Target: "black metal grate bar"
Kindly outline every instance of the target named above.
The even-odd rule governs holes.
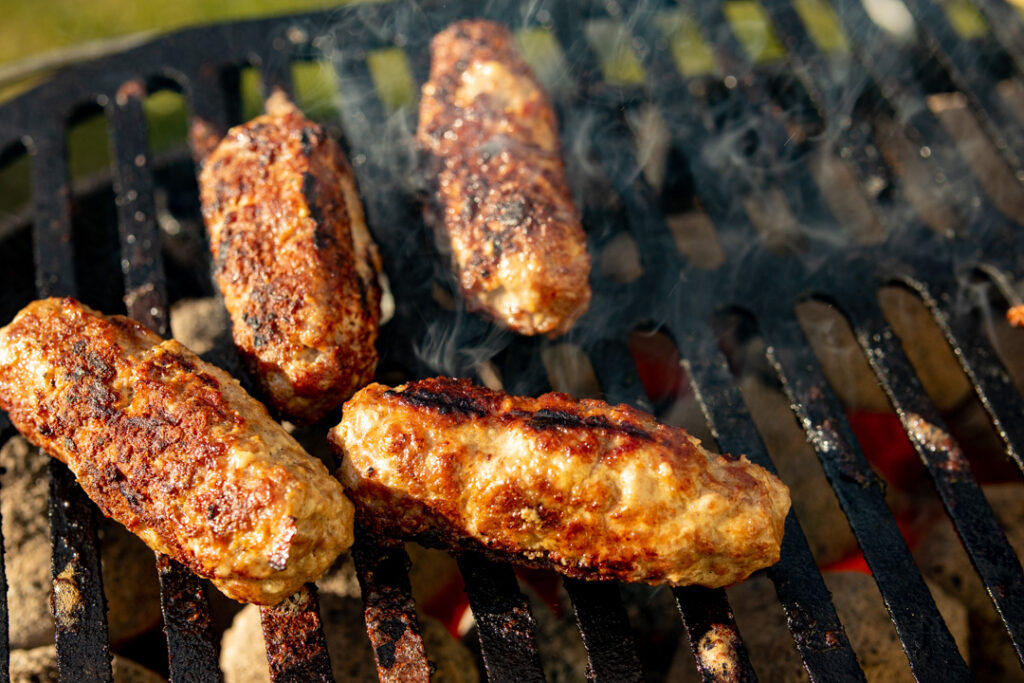
[[[892,618],[915,676],[922,680],[970,680],[970,673],[920,574],[885,502],[883,486],[863,455],[838,404],[812,353],[806,346],[796,320],[783,324],[778,311],[758,319],[773,321],[762,327],[772,363],[806,433],[824,467],[825,473],[854,532]]]
[[[614,584],[591,582],[574,579],[566,579],[563,584],[572,601],[581,636],[588,654],[587,679],[599,683],[603,681],[633,682],[645,680],[629,625],[628,618],[622,603],[618,587]]]
[[[488,680],[497,683],[523,683],[544,681],[535,638],[536,625],[525,597],[519,591],[515,576],[510,566],[495,563],[479,555],[465,554],[458,558],[459,569],[464,578],[471,608],[477,627]]]
[[[767,570],[787,617],[787,622],[805,667],[814,681],[842,681],[865,680],[843,626],[840,622],[825,585],[795,514],[791,511],[787,518],[779,563]],[[693,389],[705,411],[712,434],[724,452],[743,453],[753,462],[775,472],[764,445],[748,413],[742,408],[744,402],[734,383],[725,359],[717,348],[710,330],[689,325],[674,332]]]
[[[897,340],[884,322],[882,312],[874,301],[863,306],[847,307],[857,338],[897,411],[907,433],[932,477],[940,497],[958,533],[996,608],[1006,625],[1018,657],[1024,661],[1024,572],[970,470],[969,464],[922,387]]]
[[[931,286],[928,291],[934,291],[937,297],[934,301],[938,324],[945,334],[953,349],[959,350],[956,356],[1007,449],[1007,457],[1015,463],[1019,471],[1024,472],[1024,424],[1019,417],[1024,411],[1024,405],[1009,376],[988,340],[980,334],[970,319],[963,316],[954,315],[952,310],[956,305],[951,282],[947,288]]]
[[[955,84],[975,105],[980,120],[992,137],[997,147],[1015,171],[1024,173],[1024,132],[1020,121],[999,93],[998,79],[989,68],[996,59],[1003,64],[1007,63],[1001,50],[994,54],[983,39],[966,39],[958,34],[949,20],[942,5],[935,2],[916,0],[908,0],[906,4],[917,22],[927,33],[933,42],[937,58],[946,65]],[[1021,21],[1019,17],[1015,23],[1019,25]]]
[[[308,584],[279,604],[273,607],[261,607],[260,612],[271,679],[275,683],[304,683],[309,682],[334,683],[326,640],[321,621],[316,586]]]
[[[57,661],[61,675],[71,678],[79,676],[91,680],[112,680],[106,614],[106,599],[103,591],[98,541],[96,533],[97,517],[95,507],[77,484],[71,472],[61,463],[50,460],[50,521],[52,549],[52,574],[54,589],[52,608],[56,629]]]
[[[52,124],[60,137],[48,137],[33,141],[31,148],[34,223],[33,228],[33,245],[36,268],[36,290],[40,297],[71,295],[75,292],[75,271],[71,246],[72,233],[69,204],[70,198],[70,187],[65,145],[62,136],[64,128],[63,122],[53,120]]]
[[[142,323],[161,336],[166,336],[168,329],[166,285],[160,254],[160,239],[155,218],[153,177],[148,168],[147,127],[143,106],[146,94],[144,82],[132,80],[125,83],[116,94],[110,117],[114,186],[117,207],[122,257],[122,268],[125,280],[125,306],[130,317]]]
[[[55,596],[51,606],[55,621],[58,668],[64,676],[80,675],[96,680],[112,680],[106,616],[106,600],[103,588],[97,534],[97,509],[77,485],[71,472],[61,463],[51,459],[49,464],[50,480],[49,510],[51,543],[53,548],[51,570]],[[48,135],[33,140],[33,203],[36,217],[33,230],[37,291],[40,296],[74,295],[75,289],[71,250],[70,185],[62,136],[64,129],[62,122],[54,121]]]
[[[170,677],[171,681],[184,681],[202,683],[219,683],[223,678],[217,665],[217,649],[213,641],[210,617],[207,609],[196,609],[197,605],[206,605],[206,595],[203,585],[184,566],[162,554],[155,553],[156,565],[160,582],[161,606],[165,622],[164,631],[167,641]]]
[[[388,545],[357,528],[357,538],[352,551],[365,608],[365,620],[379,675],[381,681],[394,682],[429,683],[432,668],[427,659],[408,580],[409,558],[401,544]]]
[[[165,336],[168,330],[166,283],[160,256],[160,237],[157,229],[153,199],[154,182],[149,167],[149,154],[147,146],[147,127],[143,106],[146,93],[144,82],[131,80],[121,86],[114,97],[111,116],[113,176],[118,212],[120,244],[125,282],[125,305],[129,316],[141,322],[158,334]],[[176,656],[174,649],[169,649],[170,677],[172,681],[220,680],[216,650],[210,628],[209,606],[201,579],[181,565],[157,553],[157,562],[166,635],[169,648],[175,643],[187,647],[187,656]]]

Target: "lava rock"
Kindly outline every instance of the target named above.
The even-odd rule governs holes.
[[[52,645],[27,650],[15,649],[10,652],[10,683],[58,683],[59,679],[56,658],[56,648]],[[165,683],[166,679],[154,672],[128,659],[114,655],[112,661],[113,683]]]
[[[170,325],[173,337],[197,354],[203,354],[212,349],[219,338],[229,330],[230,322],[223,304],[219,299],[212,297],[194,299],[184,299],[175,303],[170,310]]]

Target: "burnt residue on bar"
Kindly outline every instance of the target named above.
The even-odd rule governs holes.
[[[409,558],[400,544],[388,544],[358,528],[352,553],[364,603],[367,629],[381,681],[409,681],[415,683],[428,683],[433,669],[427,659],[408,580]]]
[[[536,625],[525,596],[520,592],[511,567],[493,562],[478,554],[466,553],[458,558],[459,569],[464,578],[471,609],[477,625],[479,638],[488,680],[506,683],[532,683],[544,680],[535,637]]]
[[[208,683],[218,683],[222,678],[218,665],[218,653],[214,642],[205,589],[201,580],[178,563],[164,555],[156,553],[156,561],[161,593],[161,607],[165,621],[164,632],[167,643],[171,681],[202,681]]]
[[[309,584],[273,607],[261,607],[260,612],[271,679],[274,683],[333,682],[333,678],[328,650],[319,612],[319,603],[315,585]]]

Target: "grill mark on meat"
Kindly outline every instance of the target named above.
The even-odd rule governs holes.
[[[304,126],[301,130],[300,134],[301,146],[301,153],[306,156],[311,156],[315,146],[319,141],[319,137],[315,128],[310,126]]]
[[[337,244],[337,238],[331,229],[332,225],[326,222],[320,204],[322,197],[319,184],[315,176],[308,172],[304,172],[302,178],[302,192],[307,204],[310,217],[314,222],[313,237],[313,245],[316,250],[323,251]]]
[[[502,394],[473,386],[468,380],[456,380],[445,378],[437,378],[411,383],[398,389],[384,391],[384,397],[394,398],[408,405],[432,410],[442,415],[464,418],[477,418],[490,415],[512,421],[522,421],[530,428],[539,431],[563,429],[574,430],[600,430],[613,434],[618,434],[646,441],[654,441],[655,437],[638,425],[623,421],[613,422],[603,415],[578,414],[569,411],[544,408],[531,412],[502,407]]]
[[[570,412],[545,409],[541,409],[531,415],[522,414],[530,427],[539,430],[563,428],[570,429],[597,429],[621,433],[628,436],[652,442],[653,438],[648,432],[637,426],[626,423],[613,423],[603,416],[599,415],[581,416]]]
[[[490,405],[472,396],[450,392],[437,392],[425,387],[411,386],[402,391],[387,390],[384,395],[389,398],[393,397],[406,404],[417,407],[430,409],[444,415],[450,415],[474,417],[482,417],[490,412]]]
[[[391,389],[372,383],[345,404],[341,422],[328,436],[342,463],[338,476],[350,493],[361,522],[374,533],[390,538],[419,541],[444,548],[482,550],[494,558],[558,571],[573,577],[717,587],[733,583],[777,561],[789,502],[788,491],[776,477],[740,458],[739,462],[708,452],[683,430],[665,425],[636,409],[551,392],[536,398],[506,396],[459,379],[433,378]]]

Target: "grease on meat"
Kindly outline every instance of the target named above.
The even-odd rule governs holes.
[[[122,316],[104,316],[71,299],[47,299],[31,303],[0,331],[0,406],[27,439],[70,467],[82,487],[104,514],[120,522],[154,549],[174,558],[236,600],[273,605],[322,574],[352,541],[353,508],[337,481],[267,414],[265,407],[243,391],[238,382],[173,340],[165,341],[135,321]]]
[[[553,393],[534,398],[512,397],[458,380],[437,377],[392,388],[373,383],[345,403],[342,422],[330,431],[329,440],[344,460],[338,475],[356,506],[359,521],[376,534],[448,547],[479,550],[532,566],[553,568],[569,576],[637,582],[717,587],[731,584],[777,561],[790,500],[788,489],[773,475],[746,460],[712,454],[684,430],[659,424],[653,417],[635,409]]]
[[[267,114],[232,129],[204,163],[200,179],[200,193],[218,283],[231,318],[234,341],[275,408],[287,417],[303,422],[317,421],[372,378],[378,359],[375,347],[380,319],[380,257],[366,225],[352,172],[339,147],[320,126],[310,121],[280,92],[268,100]]]
[[[455,23],[432,39],[430,79],[423,87],[417,136],[419,145],[428,152],[438,177],[436,200],[440,215],[435,222],[443,249],[450,251],[459,286],[468,308],[480,311],[521,334],[563,335],[586,310],[592,294],[588,282],[590,262],[584,233],[566,181],[554,112],[542,87],[517,52],[508,29],[488,21],[472,20]]]

